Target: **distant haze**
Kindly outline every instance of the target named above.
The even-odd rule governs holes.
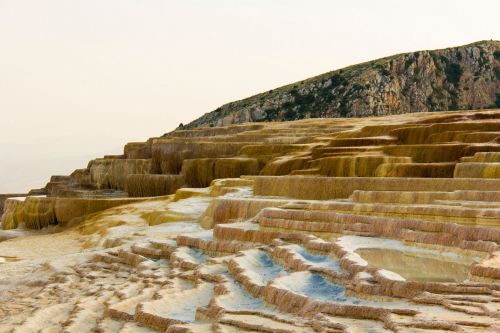
[[[69,174],[73,169],[85,167],[89,159],[112,153],[120,153],[125,142],[138,141],[162,134],[226,103],[337,68],[401,52],[449,47],[486,39],[500,39],[499,1],[405,0],[378,1],[252,0],[0,0],[0,192],[17,192],[43,186],[51,174]]]

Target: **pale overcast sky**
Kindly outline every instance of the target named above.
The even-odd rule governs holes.
[[[89,159],[109,153],[119,153],[127,141],[139,141],[171,131],[181,122],[185,123],[225,103],[336,68],[401,52],[454,46],[485,39],[500,39],[500,0],[376,0],[326,1],[322,0],[16,0],[0,0],[0,192],[23,191],[44,185],[51,174],[67,174],[76,168],[85,167]]]

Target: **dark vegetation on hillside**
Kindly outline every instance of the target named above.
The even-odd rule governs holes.
[[[242,100],[229,103],[182,127],[186,129],[197,127],[218,126],[247,122],[296,120],[306,118],[351,117],[374,116],[417,112],[493,108],[500,107],[500,41],[482,41],[468,45],[440,50],[420,51],[396,55],[348,67],[275,89]]]

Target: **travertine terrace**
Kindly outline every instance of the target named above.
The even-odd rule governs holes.
[[[177,131],[139,143],[126,144],[123,154],[96,159],[68,176],[53,176],[45,188],[26,196],[5,199],[0,235],[0,332],[416,332],[500,332],[500,109],[463,112],[421,113],[372,118],[314,119],[276,123],[257,123]]]

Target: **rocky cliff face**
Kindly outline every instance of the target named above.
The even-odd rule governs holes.
[[[500,41],[482,41],[464,46],[432,51],[420,51],[392,56],[334,71],[225,105],[184,126],[185,129],[210,126],[222,126],[247,122],[294,120],[306,118],[351,117],[376,116],[417,112],[474,109],[500,107]]]

